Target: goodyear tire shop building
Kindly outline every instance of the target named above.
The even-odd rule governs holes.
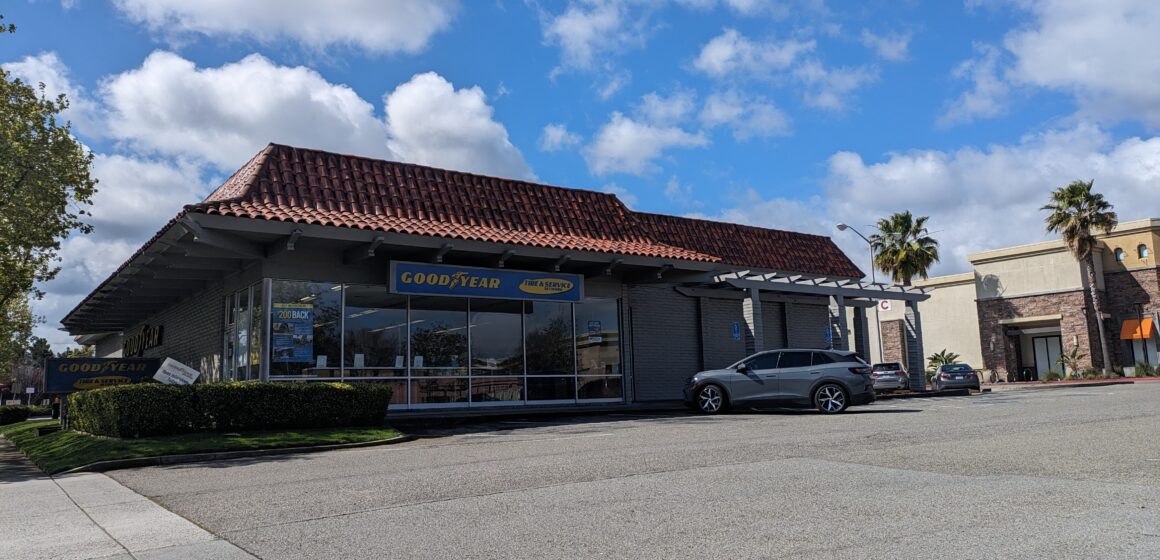
[[[183,209],[61,321],[79,342],[96,345],[98,357],[170,357],[200,370],[204,380],[354,380],[386,383],[394,387],[393,410],[637,402],[679,400],[684,380],[698,370],[725,366],[757,350],[785,347],[827,347],[867,350],[867,309],[882,298],[905,301],[910,351],[922,356],[918,303],[927,297],[920,289],[862,283],[863,274],[828,237],[632,211],[613,195],[270,144],[204,200]]]

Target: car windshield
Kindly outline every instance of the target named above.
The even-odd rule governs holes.
[[[943,371],[947,372],[956,373],[968,373],[973,371],[973,368],[971,366],[964,364],[953,364],[949,365],[943,366]]]
[[[873,368],[874,371],[893,371],[903,369],[899,363],[880,363],[874,365]]]

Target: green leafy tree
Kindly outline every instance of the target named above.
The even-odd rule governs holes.
[[[90,173],[93,156],[71,133],[69,123],[57,120],[69,105],[65,95],[48,98],[44,84],[32,87],[0,68],[0,272],[0,345],[0,364],[9,364],[29,348],[31,328],[36,319],[27,311],[27,300],[44,296],[36,284],[52,279],[59,271],[57,252],[62,241],[74,232],[87,233],[92,229],[84,220],[97,183]],[[15,32],[15,26],[0,22],[0,32]]]
[[[1102,304],[1096,281],[1093,248],[1097,242],[1095,236],[1097,232],[1107,234],[1118,224],[1118,217],[1102,194],[1091,191],[1094,181],[1075,181],[1052,192],[1050,203],[1040,209],[1051,212],[1045,220],[1047,231],[1061,236],[1075,258],[1085,270],[1100,340],[1102,362],[1105,376],[1110,377],[1112,373],[1105,327],[1102,317]]]
[[[931,354],[927,359],[930,368],[934,369],[940,366],[945,365],[953,364],[958,362],[960,355],[943,349],[941,351]]]
[[[7,371],[11,367],[17,364],[31,347],[33,342],[32,329],[35,322],[35,318],[29,308],[27,298],[20,297],[12,299],[0,306],[0,371]]]
[[[91,358],[95,356],[95,348],[90,345],[86,345],[79,348],[68,348],[57,355],[58,358]]]
[[[874,267],[891,276],[894,281],[903,285],[910,285],[915,275],[926,280],[930,268],[939,260],[938,241],[930,237],[926,224],[929,217],[925,216],[915,218],[910,211],[903,211],[879,220],[876,227],[880,232],[869,237],[874,253]]]

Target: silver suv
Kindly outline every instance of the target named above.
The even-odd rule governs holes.
[[[686,404],[702,413],[715,414],[731,407],[758,406],[813,407],[826,414],[841,412],[851,405],[867,404],[875,399],[870,367],[855,352],[812,349],[782,349],[754,354],[724,369],[699,372],[685,382],[684,396]]]

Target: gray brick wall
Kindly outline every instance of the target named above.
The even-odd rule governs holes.
[[[631,337],[636,397],[637,401],[681,400],[684,379],[700,370],[702,358],[698,298],[683,296],[668,286],[630,286],[628,290],[632,318]]]
[[[701,323],[702,359],[701,369],[718,369],[729,365],[746,356],[745,323],[742,317],[742,301],[734,299],[722,299],[702,297],[699,300]],[[734,322],[737,322],[742,334],[740,340],[734,340],[732,336]],[[766,305],[773,305],[762,301],[763,311]]]
[[[144,351],[144,357],[166,358],[171,357],[202,372],[202,379],[207,381],[220,379],[221,371],[223,292],[220,284],[206,289],[177,304],[158,312],[145,321],[126,331],[126,336],[138,332],[144,324],[163,326],[162,346]]]
[[[786,313],[786,322],[788,326],[788,346],[795,348],[825,348],[827,345],[825,341],[825,333],[830,327],[829,309],[827,300],[821,299],[818,305],[795,303],[785,303]]]

